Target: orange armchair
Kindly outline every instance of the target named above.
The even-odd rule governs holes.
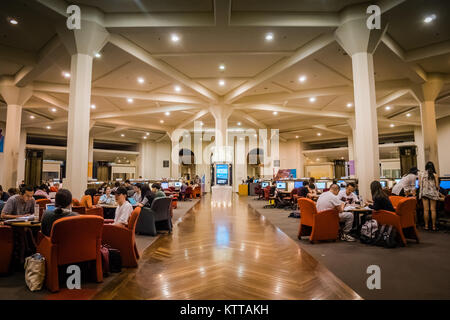
[[[398,204],[401,200],[406,199],[406,197],[399,196],[393,195],[395,196],[389,196],[389,200],[390,200],[395,210],[397,208]]]
[[[103,219],[95,216],[74,216],[62,218],[54,222],[50,236],[51,237],[47,237],[40,232],[40,241],[37,247],[37,252],[41,253],[46,259],[46,287],[52,292],[59,291],[58,266],[94,260],[96,261],[96,278],[97,282],[102,282],[103,278],[102,263],[100,251],[103,223]]]
[[[399,201],[395,213],[393,212],[382,210],[374,212],[372,216],[380,225],[385,224],[393,225],[397,230],[401,238],[402,242],[406,247],[407,243],[406,239],[415,239],[418,244],[419,240],[418,232],[415,225],[416,199],[403,197],[403,199]]]
[[[80,201],[77,199],[73,198],[72,201],[72,206],[80,206]]]
[[[39,205],[40,208],[44,208],[44,209],[46,208],[46,204],[50,204],[51,202],[51,200],[47,199],[40,199],[35,201],[37,205]]]
[[[94,195],[93,200],[93,205],[97,205],[101,196],[99,195]]]
[[[301,216],[298,237],[301,241],[301,236],[310,236],[310,242],[313,243],[322,240],[331,240],[335,241],[338,237],[339,233],[339,216],[337,211],[333,209],[317,212],[315,201],[305,198],[298,198],[298,206],[300,209]]]
[[[137,267],[139,256],[135,241],[135,229],[138,218],[140,214],[141,209],[140,207],[136,207],[130,216],[128,223],[128,227],[124,227],[120,225],[110,224],[105,224],[103,228],[102,243],[107,244],[113,248],[120,250],[120,254],[122,259],[122,265],[125,267]]]
[[[80,214],[93,215],[99,216],[103,218],[104,217],[103,208],[101,207],[96,207],[92,205],[92,199],[90,195],[86,195],[81,198],[81,200],[78,206],[74,205],[73,204],[72,210]],[[74,203],[74,200],[71,202]]]
[[[201,188],[202,187],[198,186],[194,188],[193,193],[193,197],[196,198],[201,198]]]
[[[10,269],[11,260],[13,251],[13,232],[11,227],[9,226],[0,225],[0,274],[8,273]]]

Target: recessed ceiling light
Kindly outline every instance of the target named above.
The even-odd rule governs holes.
[[[432,15],[425,17],[424,22],[426,23],[430,23],[434,20],[436,19],[436,15],[434,14],[433,14]]]
[[[241,122],[237,122],[237,125],[240,126],[241,126]]]
[[[51,126],[46,126],[46,129],[49,130],[51,129]]]
[[[411,117],[411,113],[407,113],[406,116],[407,117]]]
[[[220,64],[219,67],[220,70],[225,70],[226,68],[224,64]]]
[[[273,33],[269,33],[271,32],[265,34],[265,40],[267,41],[271,41],[275,38],[274,37]]]
[[[164,120],[160,120],[161,125],[163,122],[164,124]]]
[[[387,106],[386,105],[385,110],[391,110],[391,106]]]
[[[392,128],[396,126],[394,124],[390,124],[391,129]]]
[[[58,110],[56,108],[52,108],[51,111],[52,112],[56,112]]]
[[[31,119],[35,119],[35,116],[34,115],[30,115],[29,119],[30,118]]]
[[[317,134],[317,136],[321,136],[322,135],[319,131]]]
[[[127,101],[129,103],[133,103],[134,99],[132,98],[128,98]]]
[[[94,104],[92,104],[91,107],[91,109],[96,109],[96,105]]]
[[[181,39],[180,38],[177,34],[172,34],[171,37],[171,41],[173,42],[177,42]]]
[[[347,102],[347,107],[349,108],[353,106],[353,103],[349,102],[348,104]]]
[[[170,112],[168,111],[164,113],[166,114],[164,115],[169,116],[170,114]]]
[[[101,56],[101,54],[99,53],[95,53],[95,57],[98,58],[102,57]]]
[[[279,112],[275,111],[274,110],[273,115],[277,115],[278,113]]]
[[[69,72],[63,71],[65,72],[62,72],[63,77],[67,79],[67,78],[71,78],[69,77],[71,76]]]
[[[316,158],[316,161],[320,161],[320,158]]]
[[[298,139],[299,137],[300,136],[296,136],[294,137]]]
[[[200,126],[203,126],[205,124],[202,122],[200,122]]]
[[[124,137],[125,137],[125,134],[122,134],[119,136]]]
[[[254,137],[257,137],[257,134],[254,134]]]
[[[309,99],[310,103],[311,101],[312,103],[316,101],[316,98],[314,97],[310,97]]]
[[[307,77],[303,75],[301,76],[300,76],[298,80],[300,80],[298,81],[302,83],[306,81]]]
[[[143,139],[147,139],[147,136],[144,136]]]
[[[219,84],[220,86],[224,86],[225,84],[225,80],[219,80]]]
[[[140,77],[137,78],[138,83],[142,84],[143,83],[145,82],[144,78]]]
[[[12,18],[10,18],[9,21],[10,24],[17,25],[18,23],[18,21],[16,19]]]
[[[151,134],[148,132],[145,134],[148,136]]]
[[[180,92],[181,91],[181,87],[179,86],[175,86],[174,89],[176,92]]]

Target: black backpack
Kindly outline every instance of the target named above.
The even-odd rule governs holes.
[[[374,244],[377,239],[378,235],[378,224],[376,220],[372,219],[371,219],[367,221],[363,224],[363,225],[360,232],[360,242],[362,243],[371,245]]]
[[[377,246],[381,246],[387,248],[393,248],[397,247],[398,243],[397,239],[398,235],[397,231],[395,227],[391,225],[382,225],[375,243]]]
[[[114,273],[118,273],[121,272],[122,266],[122,261],[120,253],[121,252],[117,249],[112,248],[108,245],[103,245],[102,244],[101,249],[103,268],[104,274],[108,274],[110,272]]]

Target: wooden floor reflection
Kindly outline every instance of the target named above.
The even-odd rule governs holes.
[[[361,299],[356,293],[304,251],[300,249],[295,242],[248,206],[246,200],[235,195],[231,204],[212,205],[208,196],[204,197],[183,219],[174,230],[173,234],[161,237],[153,246],[146,250],[140,260],[139,268],[126,270],[99,292],[94,299],[281,299]]]

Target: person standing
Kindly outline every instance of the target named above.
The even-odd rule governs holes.
[[[415,184],[417,179],[418,171],[417,167],[412,167],[409,171],[409,173],[402,177],[400,181],[392,188],[392,194],[400,196],[406,196],[411,195],[415,196],[416,190]]]
[[[424,229],[427,230],[429,229],[429,215],[431,211],[432,226],[432,230],[436,232],[436,203],[439,199],[439,186],[435,168],[434,164],[430,160],[425,167],[425,171],[419,174],[419,199],[422,199],[424,210],[424,217],[425,225]]]

